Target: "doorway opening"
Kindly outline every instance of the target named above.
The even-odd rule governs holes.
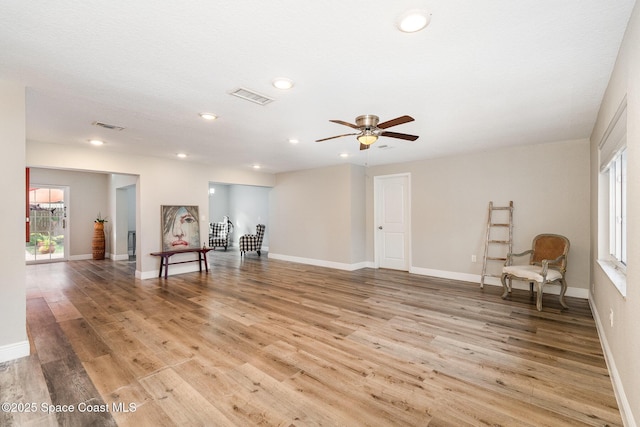
[[[68,199],[68,187],[37,185],[30,185],[29,190],[29,240],[26,244],[25,251],[25,259],[27,263],[61,261],[67,260],[67,236],[68,224],[66,199]]]
[[[112,255],[113,260],[122,260],[136,263],[136,249],[138,244],[136,235],[137,201],[137,185],[135,180],[138,177],[123,175],[114,175],[123,185],[115,189],[115,213],[113,226],[115,231],[115,249]]]
[[[209,182],[209,224],[230,221],[233,225],[229,240],[229,248],[237,249],[240,236],[247,234],[255,234],[257,224],[265,224],[267,228],[262,243],[262,250],[268,253],[269,237],[269,200],[271,188],[266,187],[236,184],[215,183]]]

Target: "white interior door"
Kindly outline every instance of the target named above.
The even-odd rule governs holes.
[[[410,178],[409,173],[400,175],[374,177],[375,217],[375,239],[376,263],[377,267],[408,271],[410,263],[410,207],[409,192]]]

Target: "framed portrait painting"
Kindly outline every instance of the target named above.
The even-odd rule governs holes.
[[[182,249],[191,249],[200,247],[199,224],[199,215],[198,206],[161,205],[162,244],[163,251]]]

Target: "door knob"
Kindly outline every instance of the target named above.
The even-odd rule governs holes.
[[[379,226],[378,229],[381,230],[384,228],[381,226]]]

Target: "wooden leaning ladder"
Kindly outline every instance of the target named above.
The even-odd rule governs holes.
[[[513,238],[513,201],[509,201],[509,206],[497,207],[490,201],[489,206],[484,255],[482,272],[480,285],[483,289],[486,277],[495,277],[500,278],[501,276],[497,274],[491,274],[487,273],[487,267],[489,262],[494,262],[498,261],[504,263],[506,260],[507,254],[512,252]],[[495,211],[507,211],[508,217],[506,222],[496,222],[494,215]],[[503,229],[507,228],[507,233],[502,232],[503,238],[499,239],[495,238],[491,230],[498,229]],[[500,251],[500,255],[504,252],[504,256],[496,256],[494,252],[489,250],[491,246],[505,249]],[[497,220],[504,221],[501,218]],[[505,234],[508,237],[504,238]]]

